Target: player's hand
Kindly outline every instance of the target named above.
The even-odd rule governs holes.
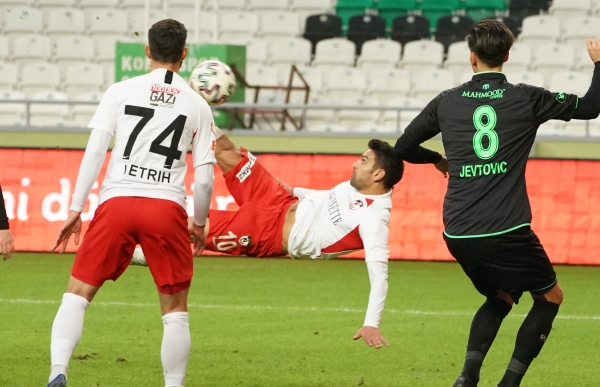
[[[434,164],[435,168],[439,170],[443,175],[446,179],[448,176],[448,161],[446,157],[447,156],[442,156],[442,158],[438,163]]]
[[[278,179],[277,177],[276,180],[286,191],[287,192],[291,195],[293,195],[293,190],[294,188]]]
[[[70,211],[68,217],[60,231],[54,246],[51,251],[55,250],[62,242],[60,253],[64,253],[67,245],[70,238],[73,233],[75,234],[74,240],[75,246],[79,245],[80,240],[80,236],[82,224],[80,216],[81,212]]]
[[[376,349],[380,349],[384,345],[389,347],[389,344],[381,334],[378,328],[368,326],[364,326],[364,327],[357,331],[357,332],[353,338],[353,340],[357,340],[362,337],[366,344]]]
[[[589,39],[585,41],[587,42],[586,43],[589,55],[591,59],[594,63],[600,61],[600,39]]]
[[[190,233],[193,238],[194,248],[193,255],[196,257],[200,256],[204,250],[206,246],[205,226],[198,226],[194,224]]]
[[[14,245],[12,235],[9,229],[5,230],[0,230],[0,254],[3,254],[3,260],[9,260],[13,251],[14,253]]]

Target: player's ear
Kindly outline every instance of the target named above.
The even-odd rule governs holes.
[[[475,53],[471,51],[470,54],[470,64],[473,66],[471,67],[476,67],[478,62],[478,59]]]
[[[183,51],[181,59],[182,61],[186,59],[188,53],[188,49],[186,46],[183,50]]]
[[[379,168],[375,170],[373,176],[373,181],[376,182],[382,182],[383,179],[385,175],[385,170],[380,168]]]
[[[147,56],[147,58],[152,59],[152,58],[149,46],[147,44],[145,47],[145,52]]]
[[[509,59],[509,52],[508,52],[505,57],[504,59],[504,63],[508,61]]]

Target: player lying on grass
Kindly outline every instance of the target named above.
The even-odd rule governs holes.
[[[354,336],[355,341],[362,337],[368,345],[378,348],[388,344],[382,336],[378,328],[388,289],[387,280],[388,242],[392,187],[401,179],[403,172],[403,162],[395,157],[391,146],[385,142],[374,139],[368,142],[369,149],[353,165],[351,180],[342,183],[327,191],[319,191],[302,188],[292,188],[276,180],[247,149],[236,147],[228,137],[218,132],[215,153],[217,162],[223,172],[228,189],[240,207],[237,211],[210,210],[205,230],[207,250],[234,255],[243,255],[255,257],[277,257],[289,254],[292,258],[330,259],[354,250],[364,249],[371,288],[364,326]],[[143,264],[145,259],[139,247],[134,254],[134,264]]]

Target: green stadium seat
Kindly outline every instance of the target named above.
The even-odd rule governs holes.
[[[494,18],[496,15],[496,11],[502,11],[506,9],[506,4],[505,0],[464,0],[464,5],[466,9],[466,16],[471,17],[475,22],[481,20],[485,18]]]
[[[461,9],[461,0],[422,0],[418,8],[421,9],[423,16],[427,17],[430,21],[432,29],[435,29],[437,25],[437,21],[440,17],[447,16],[453,14],[456,10]]]
[[[391,30],[393,23],[393,21],[396,17],[408,14],[411,11],[417,8],[415,0],[380,0],[377,4],[377,8],[379,12],[379,16],[383,17],[386,21],[386,26],[388,30]]]
[[[353,16],[365,14],[368,9],[375,9],[375,0],[339,0],[335,7],[336,15],[342,19],[342,28],[344,36],[347,32],[349,21]]]

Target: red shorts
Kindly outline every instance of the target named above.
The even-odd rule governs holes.
[[[237,166],[224,175],[225,181],[229,191],[240,207],[238,211],[231,211],[209,210],[209,233],[207,239],[207,250],[234,255],[241,255],[265,257],[282,256],[286,254],[282,249],[282,233],[286,214],[289,207],[298,200],[287,192],[261,164],[245,149],[241,147],[242,159]]]
[[[187,215],[184,209],[174,201],[137,197],[116,197],[106,201],[98,207],[76,255],[72,270],[72,276],[89,285],[99,287],[107,280],[117,280],[128,266],[132,258],[133,251],[137,244],[141,245],[151,272],[159,292],[165,294],[173,294],[190,287],[193,271],[193,259],[187,226]]]

